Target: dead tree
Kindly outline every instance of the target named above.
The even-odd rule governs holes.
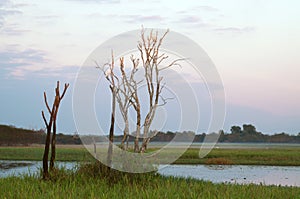
[[[149,100],[149,106],[147,114],[144,120],[143,138],[143,142],[139,152],[145,152],[146,149],[151,137],[148,134],[158,106],[162,106],[166,104],[166,99],[163,98],[161,94],[165,84],[162,83],[163,78],[160,74],[161,71],[171,67],[175,65],[179,65],[178,61],[182,59],[177,59],[168,64],[163,66],[163,62],[167,60],[170,57],[164,53],[160,53],[160,48],[164,39],[169,31],[167,31],[163,34],[161,38],[158,38],[158,32],[154,33],[152,29],[149,35],[145,37],[145,31],[146,30],[142,29],[141,36],[141,40],[138,45],[138,48],[142,62],[142,65],[144,69],[144,74],[146,81]],[[163,102],[159,105],[159,99]]]
[[[53,170],[54,166],[55,159],[56,155],[56,124],[57,116],[61,100],[62,100],[65,95],[66,92],[69,86],[69,84],[65,84],[64,87],[63,93],[60,95],[59,85],[59,81],[57,81],[57,86],[55,90],[56,94],[55,101],[56,107],[55,111],[53,115],[53,132],[51,142],[51,151],[50,166],[50,170]]]
[[[161,96],[164,85],[162,82],[163,78],[160,73],[161,71],[178,64],[181,59],[177,59],[166,65],[162,66],[162,63],[169,58],[165,53],[160,53],[161,44],[168,32],[167,30],[160,39],[158,36],[158,32],[154,33],[152,30],[148,37],[145,36],[145,30],[142,28],[141,36],[141,40],[138,44],[138,48],[142,62],[142,67],[144,70],[144,78],[147,85],[147,89],[149,98],[149,106],[146,116],[145,116],[143,125],[142,125],[141,108],[141,104],[138,93],[138,85],[144,80],[138,81],[136,78],[136,74],[139,68],[140,59],[136,58],[132,55],[130,58],[132,66],[129,72],[125,69],[124,57],[120,58],[120,76],[117,76],[114,72],[114,58],[112,54],[112,64],[105,64],[110,67],[106,70],[105,70],[96,63],[97,67],[101,69],[104,73],[106,78],[109,82],[112,95],[112,108],[111,123],[109,137],[110,141],[108,151],[108,157],[107,162],[110,167],[113,141],[116,101],[118,102],[119,108],[125,124],[123,132],[124,134],[121,144],[121,148],[126,150],[125,145],[126,139],[128,142],[129,134],[128,109],[132,106],[136,113],[136,131],[134,143],[134,152],[145,152],[145,151],[150,140],[148,134],[158,106],[163,106],[168,101]],[[143,142],[141,147],[139,147],[139,138],[140,140],[142,126],[143,126]],[[158,132],[154,130],[154,134],[152,137]]]
[[[132,67],[130,73],[131,74],[127,77],[124,67],[124,58],[120,58],[120,68],[122,76],[122,88],[119,87],[119,92],[117,93],[122,93],[126,102],[124,103],[129,105],[125,107],[121,107],[121,112],[125,112],[126,114],[126,118],[124,118],[125,124],[125,129],[129,130],[127,113],[130,106],[131,105],[133,106],[135,111],[136,111],[136,132],[134,144],[134,152],[139,152],[139,140],[141,129],[141,109],[140,102],[138,94],[138,84],[142,81],[138,82],[135,78],[135,74],[138,72],[139,59],[134,58],[133,54],[130,58],[132,63]],[[125,132],[128,134],[124,135],[122,142],[127,139],[128,141],[129,132]]]
[[[128,111],[131,104],[130,102],[131,100],[131,91],[130,87],[128,87],[129,82],[125,70],[124,61],[124,57],[123,57],[121,58],[120,59],[120,64],[121,78],[122,76],[121,81],[118,81],[117,93],[116,95],[119,106],[119,109],[123,118],[124,122],[123,138],[121,142],[121,147],[123,150],[127,150],[128,148],[129,130]],[[125,144],[126,141],[126,146]]]
[[[57,81],[57,85],[55,91],[55,97],[51,110],[47,99],[46,91],[45,93],[44,91],[44,101],[48,111],[49,115],[50,115],[49,122],[47,122],[44,112],[45,111],[42,111],[42,115],[44,122],[46,126],[47,132],[45,146],[43,158],[43,179],[45,179],[49,178],[48,163],[48,159],[50,147],[50,141],[51,143],[51,151],[50,166],[50,170],[53,170],[54,166],[55,157],[56,151],[56,126],[57,114],[59,109],[60,103],[64,96],[69,86],[69,84],[65,84],[64,90],[62,94],[63,95],[60,95],[59,86],[59,81]],[[52,140],[51,137],[51,131],[53,127]]]
[[[112,102],[111,121],[109,133],[109,143],[107,160],[107,164],[109,167],[109,169],[112,165],[112,158],[113,148],[114,130],[115,119],[116,101],[116,93],[115,78],[113,70],[114,70],[114,57],[112,52],[112,64],[111,62],[110,67],[108,70],[106,74],[106,78],[110,81],[110,88],[112,95]]]
[[[112,97],[112,101],[111,108],[112,106],[111,115],[111,119],[109,133],[109,143],[107,155],[107,165],[109,169],[112,165],[112,155],[113,151],[114,131],[115,119],[116,105],[117,95],[117,91],[116,80],[118,83],[118,78],[115,76],[114,71],[114,56],[112,51],[111,56],[111,63],[106,64],[102,67],[101,67],[96,63],[98,62],[94,63],[98,66],[95,68],[101,69],[110,85],[109,86],[111,93]],[[105,70],[105,66],[109,65],[108,69]]]

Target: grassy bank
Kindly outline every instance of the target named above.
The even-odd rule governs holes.
[[[37,161],[42,160],[44,149],[43,147],[0,147],[0,159],[3,160],[32,160]],[[93,159],[93,158],[89,152],[84,148],[83,147],[77,148],[72,147],[68,146],[64,146],[56,149],[56,160],[59,161],[88,161]]]
[[[163,177],[156,174],[129,174],[118,172],[114,173],[112,177],[104,176],[102,171],[97,174],[94,169],[89,167],[75,171],[57,171],[51,181],[42,181],[39,177],[29,176],[18,177],[0,178],[0,198],[89,198],[176,198],[240,198],[299,198],[300,194],[300,189],[293,187],[261,186],[263,185],[246,185],[218,184],[190,179],[185,179],[170,177]]]
[[[200,149],[188,149],[174,164],[221,164],[244,165],[265,165],[296,166],[300,166],[300,147],[279,147],[281,148],[257,149],[213,149],[205,158],[199,159],[198,154]],[[43,147],[0,147],[0,160],[41,160],[43,153]],[[69,146],[64,146],[57,149],[57,161],[89,161],[94,159],[89,152],[83,148],[76,148]],[[174,153],[176,153],[176,149],[174,149]]]
[[[199,159],[198,156],[199,150],[195,149],[190,149],[185,152],[183,156],[174,163],[179,164],[221,164],[244,165],[259,165],[294,166],[300,166],[300,148],[273,148],[269,149],[213,149],[204,159]]]

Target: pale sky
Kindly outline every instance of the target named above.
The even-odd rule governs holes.
[[[118,34],[132,30],[139,29],[143,26],[147,28],[167,28],[185,35],[199,44],[206,52],[215,64],[223,81],[226,94],[227,115],[225,121],[224,128],[227,133],[232,125],[241,125],[245,123],[250,123],[255,125],[259,131],[266,133],[277,133],[284,132],[296,134],[300,131],[300,58],[299,54],[300,50],[300,2],[296,0],[229,0],[225,1],[217,0],[191,0],[185,1],[163,0],[150,0],[146,1],[136,0],[58,0],[47,1],[34,0],[0,0],[0,90],[1,94],[0,113],[0,123],[13,125],[26,128],[43,128],[43,122],[40,115],[40,110],[45,109],[42,96],[44,89],[52,96],[56,81],[71,82],[71,87],[63,102],[60,112],[59,130],[68,133],[76,132],[72,115],[72,86],[79,68],[94,49],[108,39]]]

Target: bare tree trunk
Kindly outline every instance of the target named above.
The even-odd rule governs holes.
[[[50,126],[48,127],[47,128],[47,132],[45,145],[43,159],[43,179],[47,179],[49,178],[48,163],[48,158],[49,152],[51,132],[51,126]]]
[[[60,88],[59,81],[57,81],[57,86],[55,90],[56,92],[55,100],[54,104],[56,108],[53,114],[53,133],[51,143],[51,151],[50,166],[50,170],[51,172],[54,168],[54,164],[56,156],[56,130],[57,128],[56,124],[57,116],[60,104],[60,103],[66,92],[68,87],[69,87],[69,84],[65,84],[64,90],[61,96],[60,95],[59,86]]]
[[[134,145],[134,152],[139,152],[139,142],[141,127],[141,113],[140,106],[139,103],[136,109],[137,114],[136,135]]]
[[[54,119],[53,126],[53,131],[51,143],[51,151],[50,166],[50,171],[53,171],[54,167],[54,164],[56,152],[56,122]]]
[[[94,156],[97,160],[97,148],[96,143],[93,137],[93,145],[94,149],[93,147],[94,151]]]
[[[149,111],[149,112],[146,116],[144,123],[143,139],[143,142],[141,147],[140,152],[144,153],[147,147],[148,134],[150,126],[150,117],[151,111]],[[151,107],[150,109],[152,109]]]
[[[111,85],[112,99],[112,105],[111,122],[109,134],[109,145],[108,149],[107,164],[109,168],[112,166],[112,161],[113,145],[114,129],[115,117],[116,101],[116,92],[114,87],[112,86]]]
[[[54,164],[56,152],[56,123],[57,115],[59,107],[60,102],[59,89],[59,81],[57,84],[55,100],[54,105],[56,108],[53,114],[53,130],[51,142],[51,150],[50,167],[50,171],[53,171],[54,167]]]
[[[48,164],[48,159],[50,147],[50,143],[51,145],[51,150],[50,167],[50,171],[52,171],[54,167],[55,156],[56,152],[55,148],[56,140],[56,123],[57,115],[60,103],[60,102],[64,96],[68,87],[69,87],[69,84],[65,84],[65,87],[62,95],[60,97],[59,88],[59,81],[57,81],[57,86],[55,90],[56,95],[53,104],[52,109],[51,111],[47,100],[47,97],[45,91],[44,94],[44,98],[45,104],[50,115],[49,124],[47,121],[44,113],[42,110],[42,116],[47,129],[47,132],[45,146],[43,158],[43,179],[48,179],[49,177]],[[53,126],[53,134],[51,139],[51,130]]]
[[[129,132],[129,125],[128,118],[126,117],[124,118],[125,126],[123,132],[123,138],[121,142],[121,149],[126,150],[128,149],[128,145],[126,144],[125,146],[125,142],[128,140]]]
[[[129,144],[129,137],[130,139],[129,135],[129,133],[126,139],[126,150],[128,150]]]
[[[53,121],[53,113],[55,112],[55,108],[56,108],[55,104],[53,104],[52,109],[51,111],[48,103],[46,94],[44,91],[44,100],[48,111],[50,115],[50,118],[48,123],[47,121],[44,113],[42,110],[42,116],[47,129],[47,131],[45,145],[43,159],[43,179],[47,179],[49,178],[48,161],[49,152],[50,148],[51,136],[51,132]]]
[[[109,142],[107,158],[107,164],[109,169],[111,168],[112,164],[113,145],[114,131],[115,118],[116,104],[116,96],[117,92],[115,82],[115,78],[113,70],[114,70],[114,56],[112,51],[112,58],[110,68],[110,74],[106,77],[110,82],[110,88],[112,95],[112,106],[111,117],[111,121],[109,135]],[[109,79],[110,76],[110,81]]]

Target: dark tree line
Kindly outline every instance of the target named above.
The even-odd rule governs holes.
[[[219,140],[219,142],[238,142],[242,143],[244,142],[263,143],[300,143],[300,136],[285,134],[287,133],[279,133],[272,135],[263,134],[262,132],[257,132],[256,127],[250,124],[245,124],[242,127],[238,126],[232,126],[230,130],[230,133],[224,133],[223,131],[219,132],[221,133]]]
[[[231,129],[241,129],[233,132],[232,131],[228,132],[220,131],[221,135],[220,134],[219,142],[258,142],[281,143],[300,143],[300,132],[296,135],[290,135],[286,133],[278,133],[271,135],[267,135],[263,133],[255,132],[250,132],[251,136],[244,136],[249,133],[243,131],[241,127],[236,126]],[[46,133],[43,129],[39,130],[31,130],[18,128],[11,126],[4,125],[0,125],[0,145],[5,146],[25,145],[36,144],[45,144]],[[176,132],[168,131],[166,132],[158,132],[152,139],[153,142],[169,142],[174,138],[176,134],[188,134],[195,137],[194,142],[203,142],[204,138],[207,134],[205,133],[195,135],[195,133],[187,131],[185,132]],[[56,138],[56,144],[82,144],[80,138],[75,135],[57,133]],[[98,137],[92,136],[90,140],[92,144],[94,138],[96,142],[100,142],[105,140],[105,138],[100,136]],[[113,139],[117,142],[122,142],[123,135],[115,135]],[[129,135],[126,139],[126,141],[133,143],[136,137]],[[142,141],[142,136],[139,140]]]

